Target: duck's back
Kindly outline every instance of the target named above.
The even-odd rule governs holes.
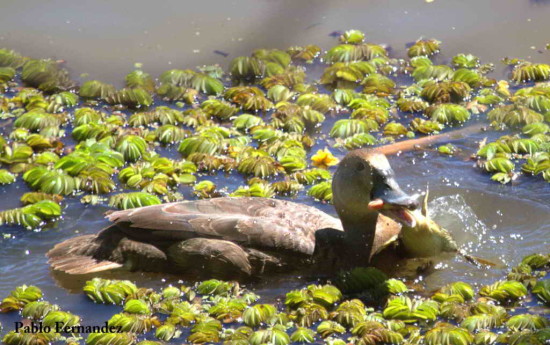
[[[52,268],[75,274],[88,273],[125,266],[132,269],[151,270],[163,269],[176,271],[187,270],[186,262],[198,262],[206,258],[228,269],[234,267],[247,274],[260,270],[268,262],[278,262],[280,256],[312,255],[315,248],[315,232],[320,229],[331,228],[341,232],[342,228],[339,220],[313,207],[282,200],[259,198],[239,198],[225,197],[205,200],[178,202],[112,212],[106,217],[114,223],[96,235],[89,235],[70,239],[55,246],[48,254]]]
[[[326,228],[343,229],[339,220],[313,207],[283,200],[250,197],[246,198],[223,197],[205,200],[187,201],[163,204],[128,210],[111,212],[106,218],[117,224],[124,223],[129,225],[126,232],[129,237],[140,238],[143,233],[148,241],[182,239],[203,237],[227,240],[246,246],[257,248],[280,250],[285,250],[307,254],[312,254],[315,246],[315,230]]]

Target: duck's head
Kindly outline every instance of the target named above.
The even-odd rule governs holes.
[[[405,193],[399,186],[395,180],[393,171],[385,155],[378,153],[374,150],[360,149],[349,152],[340,163],[334,176],[332,185],[334,205],[345,227],[347,223],[357,223],[378,218],[378,212],[383,214],[402,224],[409,226],[415,226],[415,217],[410,211],[419,207],[416,198]]]

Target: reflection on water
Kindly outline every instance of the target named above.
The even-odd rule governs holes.
[[[506,0],[465,0],[459,1],[439,0],[428,4],[423,0],[379,1],[367,0],[238,0],[226,1],[208,0],[191,2],[171,0],[163,2],[122,0],[115,1],[27,0],[4,0],[0,6],[0,46],[11,48],[34,57],[51,57],[65,60],[75,76],[86,71],[91,78],[119,84],[135,62],[142,62],[146,71],[156,76],[166,69],[218,63],[225,67],[234,56],[245,55],[258,48],[274,48],[285,49],[292,45],[317,44],[326,49],[336,40],[328,34],[334,31],[354,28],[364,31],[368,41],[389,44],[395,56],[404,56],[406,44],[421,37],[434,37],[443,41],[443,54],[448,58],[458,53],[469,52],[479,56],[483,61],[496,63],[505,56],[518,57],[543,62],[549,60],[549,52],[544,50],[548,40],[550,9],[546,1]],[[215,53],[215,50],[229,54],[227,58]],[[504,67],[497,64],[497,72],[504,73]]]

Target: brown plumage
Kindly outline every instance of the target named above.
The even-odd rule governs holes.
[[[367,207],[372,195],[378,193],[390,203],[398,196],[396,207],[415,208],[415,204],[399,189],[385,156],[364,150],[355,150],[342,160],[333,181],[334,201],[340,220],[313,207],[283,200],[260,198],[239,198],[227,197],[204,200],[186,201],[112,212],[106,216],[113,224],[95,235],[86,235],[70,239],[55,246],[47,255],[53,269],[72,274],[84,274],[119,268],[134,270],[183,273],[210,272],[214,275],[226,277],[247,276],[270,270],[298,266],[303,263],[310,265],[312,260],[334,263],[347,266],[368,263],[370,258],[398,237],[400,227],[398,223]]]

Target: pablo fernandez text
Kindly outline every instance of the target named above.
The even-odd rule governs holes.
[[[43,322],[32,322],[29,324],[25,324],[22,322],[15,322],[15,332],[32,333],[49,333],[51,332],[60,333],[121,333],[122,331],[121,326],[109,326],[107,322],[104,323],[104,325],[93,325],[95,326],[87,325],[80,325],[68,326],[61,322],[56,322],[54,326],[43,325]]]

